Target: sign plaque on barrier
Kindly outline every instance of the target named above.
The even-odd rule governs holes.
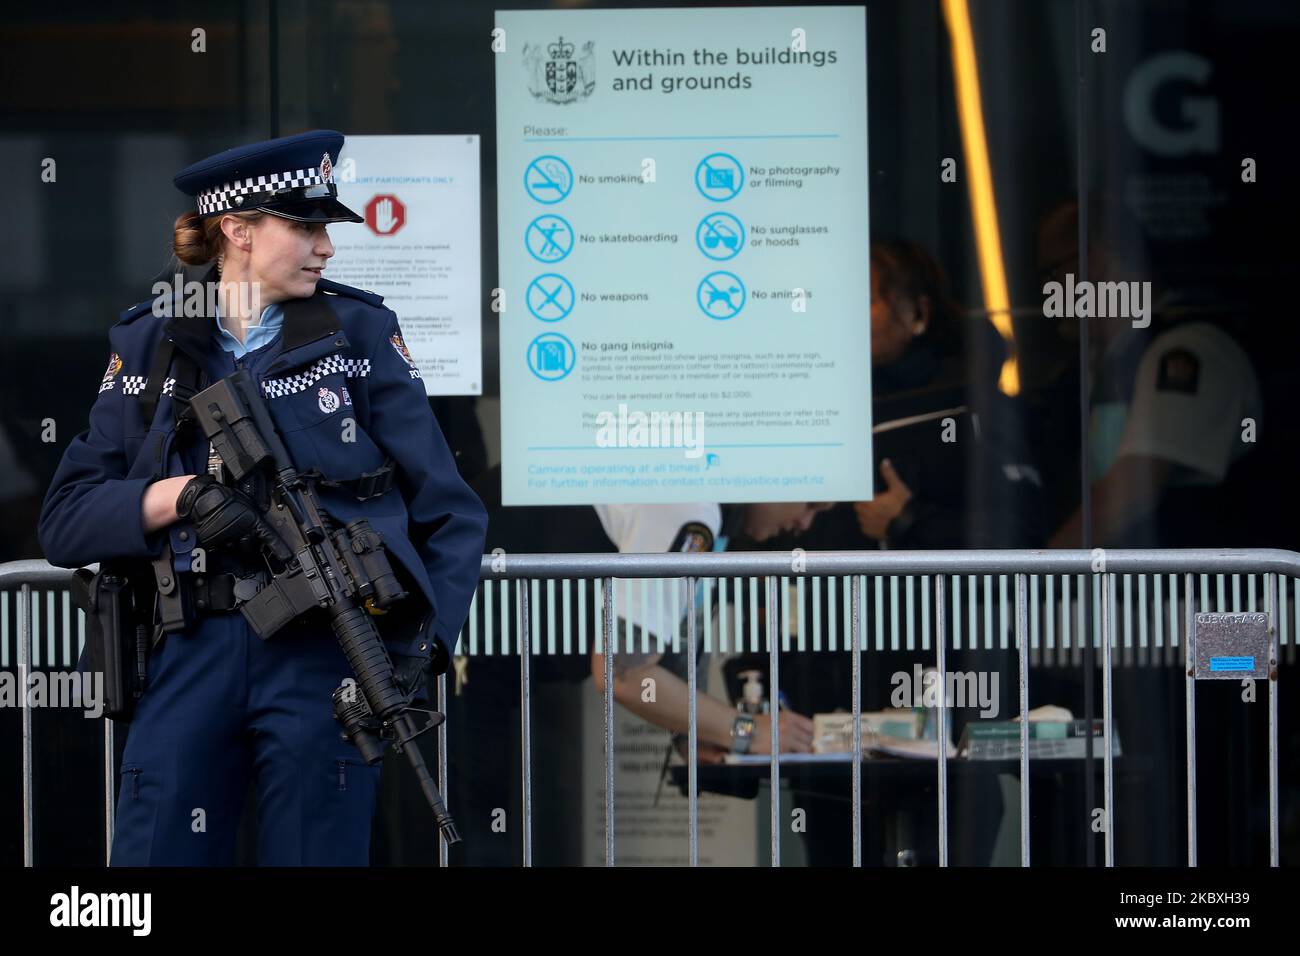
[[[1195,648],[1194,677],[1198,680],[1240,680],[1245,678],[1268,679],[1272,652],[1272,641],[1268,624],[1268,615],[1262,612],[1216,613],[1203,612],[1195,615]]]

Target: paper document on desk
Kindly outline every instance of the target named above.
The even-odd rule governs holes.
[[[862,712],[860,716],[861,743],[864,754],[874,753],[913,759],[938,759],[937,740],[921,737],[924,726],[924,715],[911,710],[897,708],[879,712]],[[851,713],[814,714],[814,751],[824,755],[852,753],[853,721]],[[956,748],[949,741],[948,752],[950,757],[956,757]]]
[[[903,758],[938,760],[938,740],[926,739],[910,739],[881,736],[874,736],[869,740],[863,739],[864,750],[869,747],[872,752]],[[949,741],[947,748],[947,754],[950,760],[957,756],[957,748]]]
[[[784,753],[780,754],[780,763],[784,765],[805,764],[834,763],[846,762],[852,758],[851,754]],[[724,764],[740,766],[768,766],[772,760],[769,754],[726,754],[723,759]]]
[[[886,756],[908,759],[936,760],[938,754],[937,741],[874,736],[863,734],[863,760]],[[782,753],[779,760],[782,765],[824,764],[850,763],[854,757],[851,751],[814,753]],[[772,760],[769,754],[728,754],[723,757],[724,764],[740,766],[768,766]],[[957,749],[949,742],[948,755],[950,759],[957,758]]]
[[[921,738],[923,726],[922,715],[910,709],[891,709],[877,712],[865,711],[860,714],[860,731],[864,750],[868,748],[870,739],[873,735],[902,740]],[[851,713],[839,711],[832,713],[818,713],[813,715],[814,751],[818,753],[838,753],[851,751],[853,744],[853,717]]]

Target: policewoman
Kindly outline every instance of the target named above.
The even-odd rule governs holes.
[[[449,658],[476,586],[486,526],[485,508],[459,476],[393,312],[376,295],[324,279],[333,251],[326,224],[364,220],[339,202],[332,172],[345,138],[337,132],[317,131],[231,149],[179,172],[174,182],[197,206],[174,223],[174,251],[181,263],[207,267],[200,286],[157,295],[126,311],[110,332],[110,356],[86,430],[67,449],[43,504],[38,535],[48,561],[67,568],[103,561],[127,567],[153,587],[147,666],[125,746],[111,859],[112,865],[218,865],[232,862],[244,796],[254,782],[261,865],[366,865],[379,772],[339,732],[330,697],[352,673],[325,618],[310,611],[263,641],[236,607],[265,584],[268,570],[248,532],[268,498],[256,481],[235,482],[185,408],[193,393],[244,368],[258,385],[296,469],[312,478],[322,507],[338,525],[361,517],[379,534],[406,597],[375,620],[398,670],[412,689]]]

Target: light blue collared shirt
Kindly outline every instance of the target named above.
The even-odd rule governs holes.
[[[215,320],[220,344],[224,350],[234,353],[236,359],[273,341],[280,333],[284,317],[281,303],[275,303],[263,309],[259,324],[248,327],[243,343],[222,325],[218,309]]]

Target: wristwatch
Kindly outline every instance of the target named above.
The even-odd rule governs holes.
[[[751,741],[756,725],[755,717],[747,714],[739,714],[733,720],[731,732],[731,752],[743,755],[749,751]]]

